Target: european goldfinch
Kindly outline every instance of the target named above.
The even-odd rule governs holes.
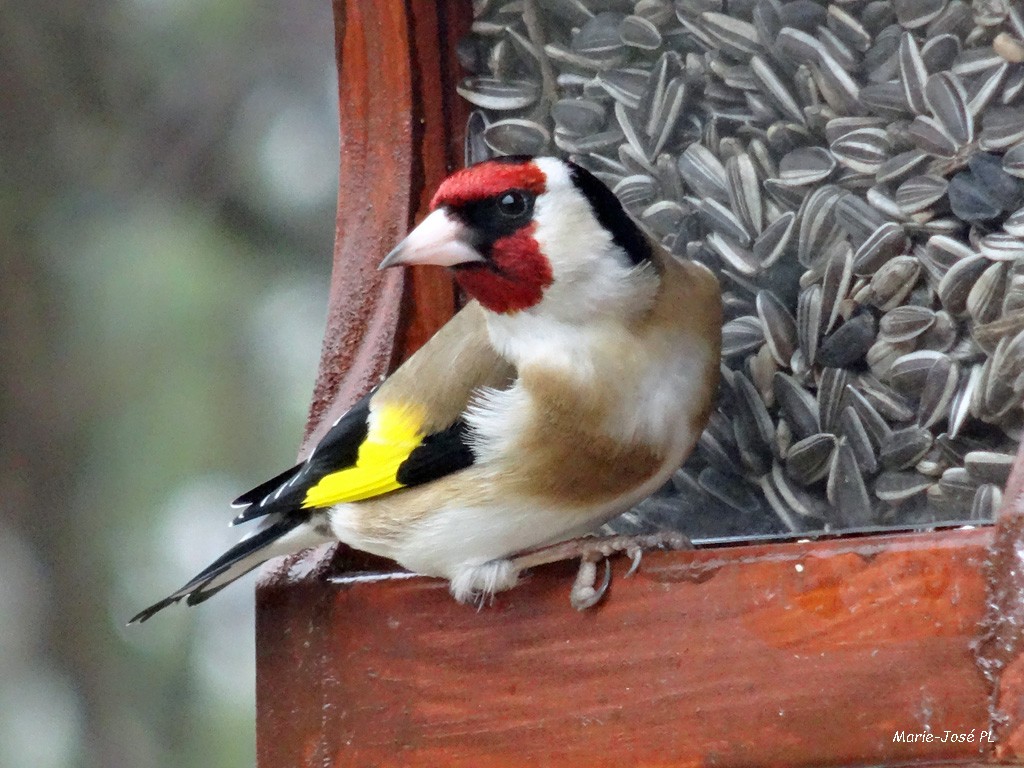
[[[239,497],[237,523],[263,518],[262,525],[181,588],[131,619],[139,623],[179,599],[198,604],[267,559],[334,540],[393,560],[415,573],[446,578],[457,601],[471,601],[514,586],[520,574],[515,554],[586,534],[662,486],[693,448],[708,419],[717,388],[720,352],[721,305],[718,283],[710,271],[695,262],[676,259],[643,233],[606,186],[585,169],[561,159],[516,157],[485,161],[451,175],[436,191],[430,213],[380,265],[444,265],[471,300],[448,324],[379,386],[339,419],[305,461]]]

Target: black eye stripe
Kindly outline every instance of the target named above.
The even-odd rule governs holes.
[[[470,229],[474,237],[474,244],[481,253],[486,256],[492,244],[498,239],[511,235],[530,223],[532,219],[536,196],[528,191],[517,189],[511,189],[490,197],[477,200],[449,209],[451,213]]]

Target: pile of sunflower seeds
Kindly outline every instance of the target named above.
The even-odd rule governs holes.
[[[467,163],[503,154],[560,154],[591,170],[613,189],[631,213],[675,254],[703,261],[719,275],[724,290],[723,381],[719,405],[694,454],[665,489],[613,523],[622,532],[672,526],[698,538],[759,533],[794,533],[993,519],[1020,439],[1024,390],[1024,10],[1007,0],[675,0],[476,0],[473,30],[458,46],[466,76],[457,91],[475,107],[467,128]]]

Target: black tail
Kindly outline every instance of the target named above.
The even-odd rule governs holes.
[[[211,597],[226,586],[270,558],[295,551],[319,543],[312,539],[308,544],[300,541],[289,541],[287,546],[282,547],[282,539],[288,534],[293,532],[306,521],[301,516],[292,516],[279,520],[237,543],[181,588],[165,598],[140,612],[129,621],[129,625],[144,622],[164,608],[183,599],[190,605],[195,605]]]

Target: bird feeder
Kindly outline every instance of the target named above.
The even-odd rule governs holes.
[[[977,497],[1002,500],[993,523],[828,535],[791,529],[780,541],[717,544],[692,551],[648,553],[637,573],[625,579],[628,562],[615,561],[612,586],[602,604],[582,614],[568,607],[574,564],[543,566],[481,610],[454,603],[444,582],[400,573],[393,565],[341,547],[324,547],[278,562],[264,573],[257,591],[257,749],[260,768],[367,765],[443,766],[581,765],[864,766],[1024,764],[1024,662],[1020,661],[1024,602],[1024,452],[1019,454],[1004,488]],[[676,92],[667,75],[661,106],[686,105],[687,77],[707,75],[704,108],[721,110],[714,141],[731,158],[737,142],[723,126],[779,112],[792,127],[762,137],[774,172],[760,212],[737,221],[759,238],[775,221],[803,216],[808,185],[826,179],[856,197],[845,204],[852,222],[871,215],[864,178],[880,173],[879,142],[899,142],[869,119],[880,114],[906,128],[909,142],[945,156],[948,167],[927,158],[909,171],[892,168],[893,216],[903,216],[902,231],[957,240],[943,219],[986,214],[971,195],[989,166],[968,163],[985,135],[993,148],[1013,131],[992,99],[1024,87],[1024,32],[1019,9],[997,2],[970,7],[961,2],[713,2],[529,0],[520,3],[334,0],[341,128],[339,205],[327,331],[304,444],[309,447],[345,409],[452,317],[459,299],[444,271],[377,272],[377,262],[424,213],[435,185],[464,161],[467,120],[470,153],[530,145],[580,152],[584,135],[571,124],[597,115],[592,131],[619,130],[626,164],[647,159],[656,178],[658,152],[687,129],[645,124],[646,135],[628,136],[630,73],[679,43],[680,28],[701,47],[723,51],[705,73],[699,57],[680,57]],[[475,111],[462,95],[479,100],[480,74],[463,71],[474,55],[516,79],[516,56],[536,57],[546,118],[560,98],[588,103],[542,122]],[[648,189],[635,180],[618,191],[633,195],[634,213],[681,251],[708,233],[687,231],[679,213],[714,218],[715,207],[690,212],[687,200],[647,200]],[[739,247],[719,230],[709,238],[725,284],[756,283],[774,237]],[[480,35],[496,34],[502,14],[521,14],[531,35],[540,14],[577,31],[541,45],[529,34],[509,35],[505,51],[480,46]],[[834,318],[815,323],[815,344],[850,326],[828,352],[837,370],[872,320],[838,308]],[[778,342],[757,362],[796,382],[813,368],[802,340],[772,361]],[[871,246],[865,246],[861,289],[875,316],[902,305],[902,299],[872,290]],[[958,93],[955,78],[927,79],[940,71],[976,72],[988,65],[999,68],[999,83]],[[596,88],[589,61],[606,56],[604,81],[605,115],[577,90],[567,96],[552,88]],[[800,143],[845,105],[853,112],[825,149]],[[1012,236],[962,245],[995,253],[975,273],[1014,261]],[[977,108],[973,126],[944,125],[938,103],[962,98]],[[851,253],[849,269],[821,267],[821,292],[844,280],[850,293],[859,270]],[[777,76],[781,65],[758,43],[768,32],[793,60],[792,82]],[[886,71],[869,82],[852,82],[843,71],[868,72],[843,59],[847,53]],[[583,13],[597,7],[616,16],[617,43],[602,27]],[[976,326],[994,321],[981,296],[975,296]],[[747,161],[735,160],[722,168],[742,182]],[[755,324],[747,319],[730,330],[738,345]],[[886,328],[919,320],[916,310],[901,312]],[[756,320],[767,322],[775,308],[763,299]],[[890,56],[871,54],[889,36]],[[927,429],[930,416],[918,413],[914,428]],[[967,381],[946,371],[951,389]],[[870,206],[888,206],[876,190]],[[843,515],[858,507],[844,496]],[[884,225],[874,222],[860,245]],[[734,319],[746,318],[740,297]],[[868,484],[877,492],[880,466]]]

